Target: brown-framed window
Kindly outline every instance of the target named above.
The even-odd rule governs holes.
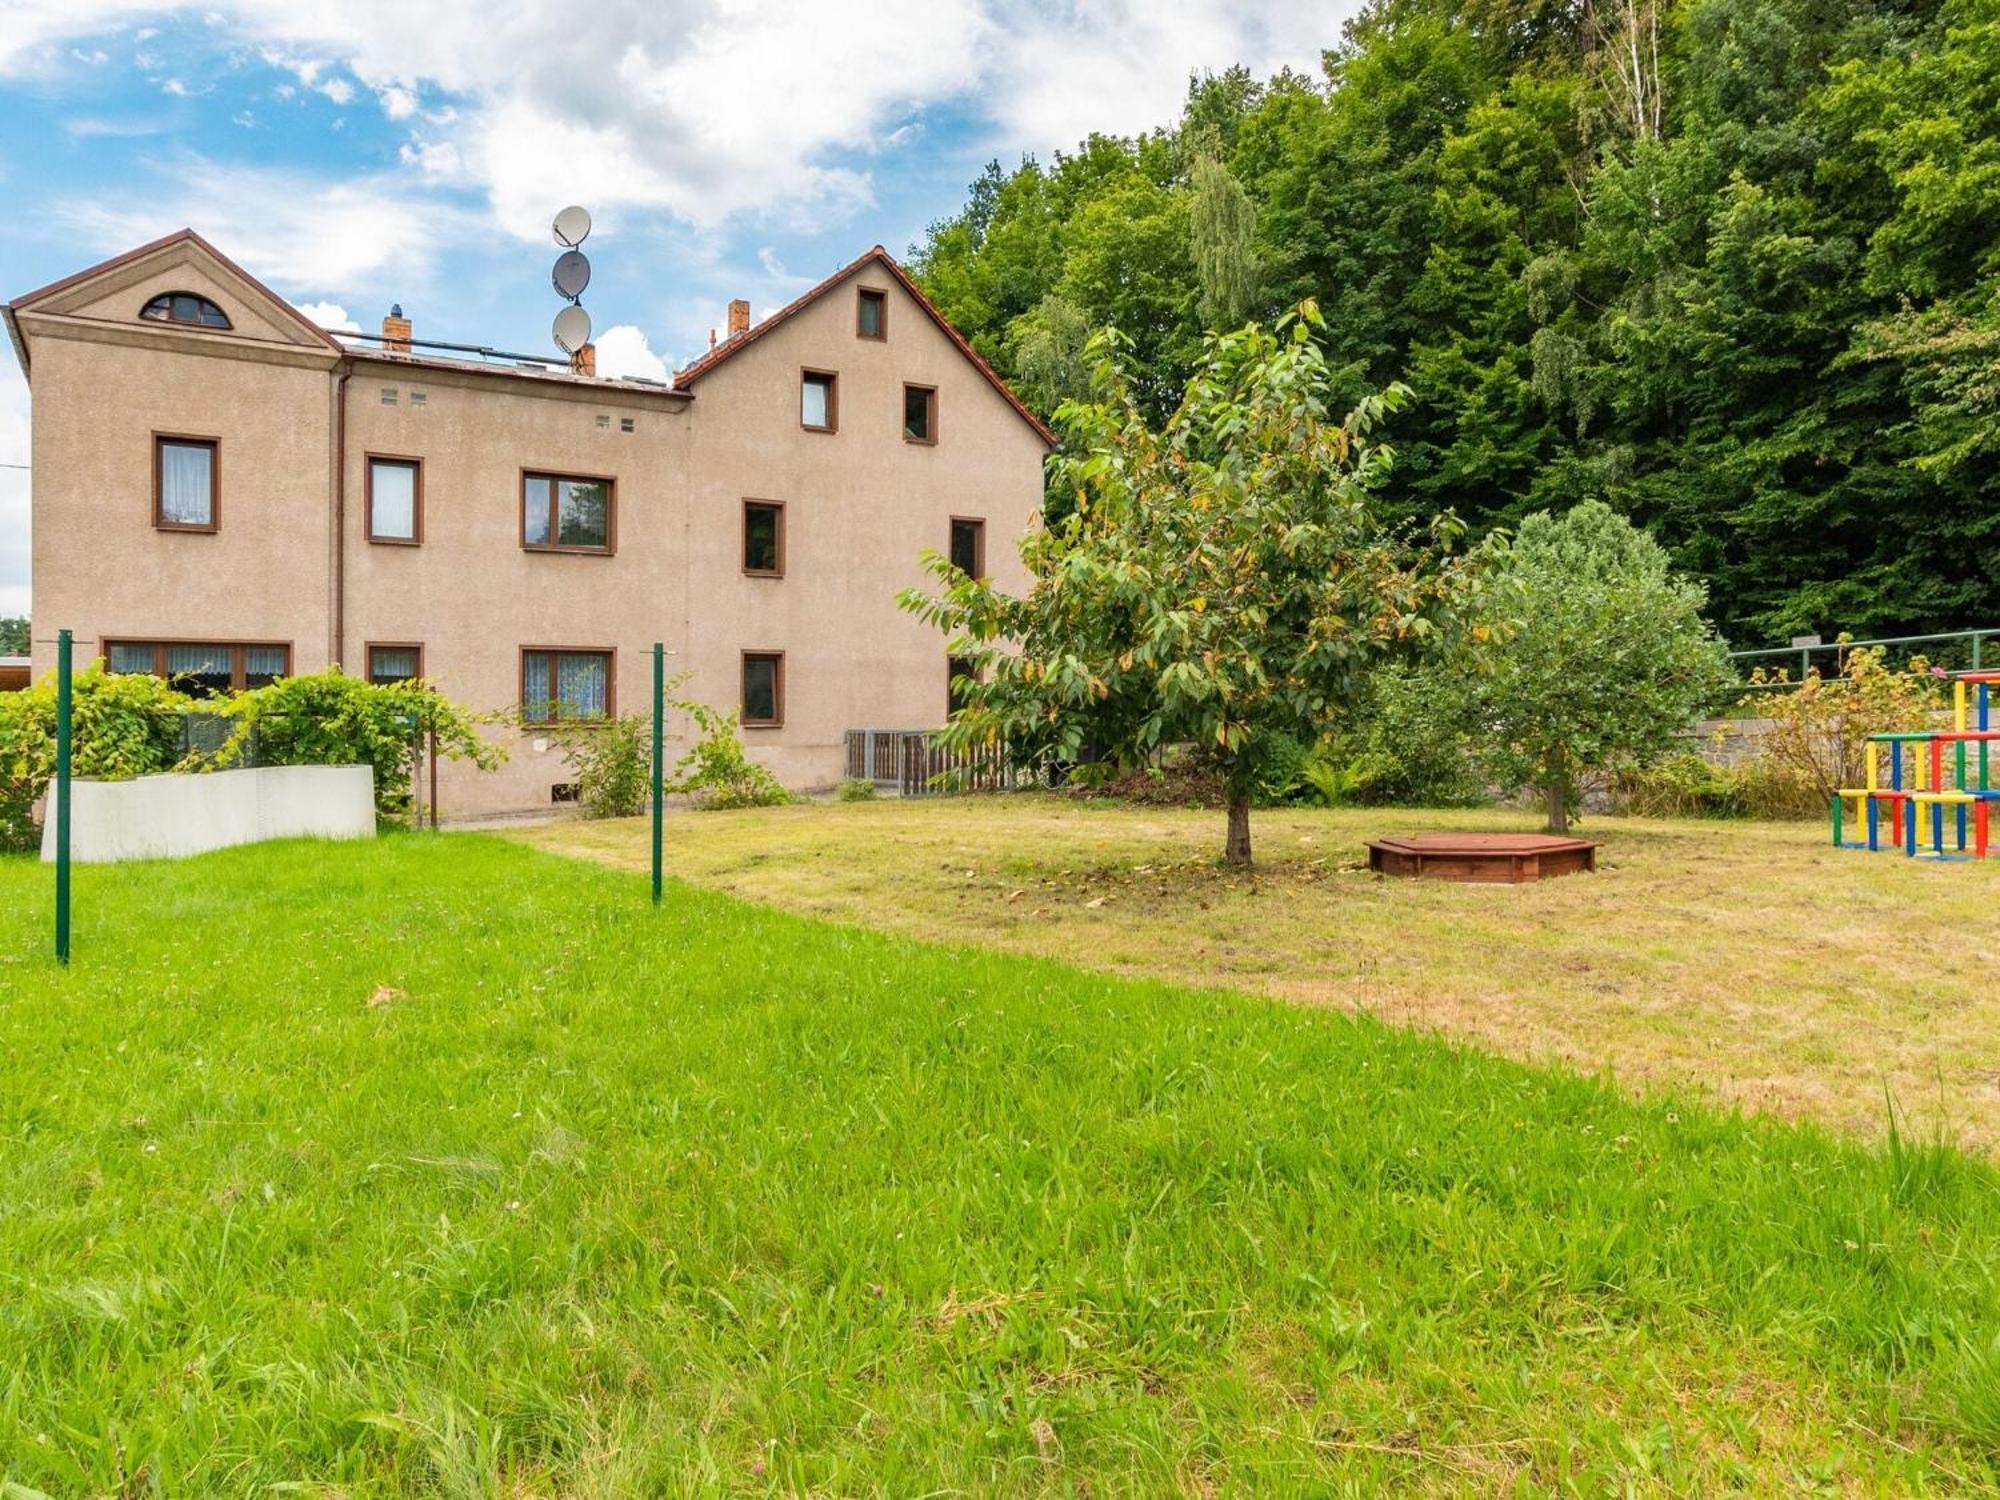
[[[952,655],[947,661],[947,714],[955,714],[966,705],[967,699],[965,680],[978,680],[977,666],[971,659]]]
[[[523,721],[536,724],[604,720],[615,716],[615,652],[601,648],[523,647],[521,655],[521,709]]]
[[[949,558],[952,565],[974,578],[983,577],[985,572],[985,522],[982,518],[953,517],[950,524]]]
[[[406,458],[400,454],[368,454],[368,479],[366,501],[368,508],[368,540],[392,546],[415,546],[424,539],[424,459]]]
[[[609,554],[616,550],[615,479],[603,476],[563,475],[549,472],[522,471],[521,536],[524,549]]]
[[[366,460],[366,537],[369,542],[396,545],[418,545],[423,540],[423,470],[420,458],[370,453]]]
[[[938,394],[935,387],[905,383],[903,435],[907,442],[930,445],[938,441]]]
[[[742,653],[740,725],[747,728],[782,726],[784,711],[784,652],[746,651]]]
[[[859,338],[880,341],[886,339],[887,293],[881,289],[862,287],[857,292],[857,318],[856,331]]]
[[[815,370],[803,370],[801,376],[800,420],[802,427],[809,431],[832,433],[837,431],[838,417],[837,373]]]
[[[785,506],[778,502],[744,500],[743,556],[742,567],[746,574],[763,577],[783,577],[785,569]]]
[[[144,320],[170,322],[217,329],[229,329],[233,325],[220,307],[205,297],[190,292],[167,292],[154,297],[145,304],[139,315]]]
[[[219,441],[213,437],[155,432],[153,461],[154,524],[158,529],[215,533],[219,528]]]
[[[371,684],[382,685],[417,680],[424,676],[422,643],[370,643],[366,646],[367,679]]]
[[[291,673],[291,646],[286,643],[106,640],[104,644],[107,670],[113,673],[149,674],[162,677],[190,696],[203,697],[260,687]]]

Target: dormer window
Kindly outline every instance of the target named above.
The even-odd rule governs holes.
[[[205,297],[185,292],[170,292],[154,297],[142,309],[140,317],[147,320],[177,323],[209,328],[228,329],[233,325],[220,307]]]

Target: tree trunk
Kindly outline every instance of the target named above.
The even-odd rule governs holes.
[[[1252,863],[1250,828],[1250,798],[1248,793],[1233,790],[1228,793],[1227,810],[1227,833],[1225,860],[1230,866],[1247,867]]]
[[[1566,834],[1569,828],[1568,811],[1568,788],[1566,779],[1559,775],[1552,778],[1546,785],[1546,831],[1552,834]]]

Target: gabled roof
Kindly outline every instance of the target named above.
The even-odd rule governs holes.
[[[13,299],[4,309],[24,372],[28,366],[27,351],[14,319],[16,314],[103,275],[184,243],[197,249],[225,272],[270,304],[279,317],[297,327],[312,342],[341,353],[342,346],[310,319],[190,228],[185,228],[100,262]]]
[[[1047,444],[1054,446],[1058,439],[1051,429],[1031,410],[936,307],[884,247],[878,244],[777,312],[742,333],[723,342],[674,375],[676,388],[687,388],[871,264],[878,264],[887,271],[974,367]]]

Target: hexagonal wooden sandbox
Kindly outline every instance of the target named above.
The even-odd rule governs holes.
[[[1595,869],[1596,842],[1542,834],[1433,833],[1370,841],[1370,869],[1383,874],[1471,882],[1522,883]]]

